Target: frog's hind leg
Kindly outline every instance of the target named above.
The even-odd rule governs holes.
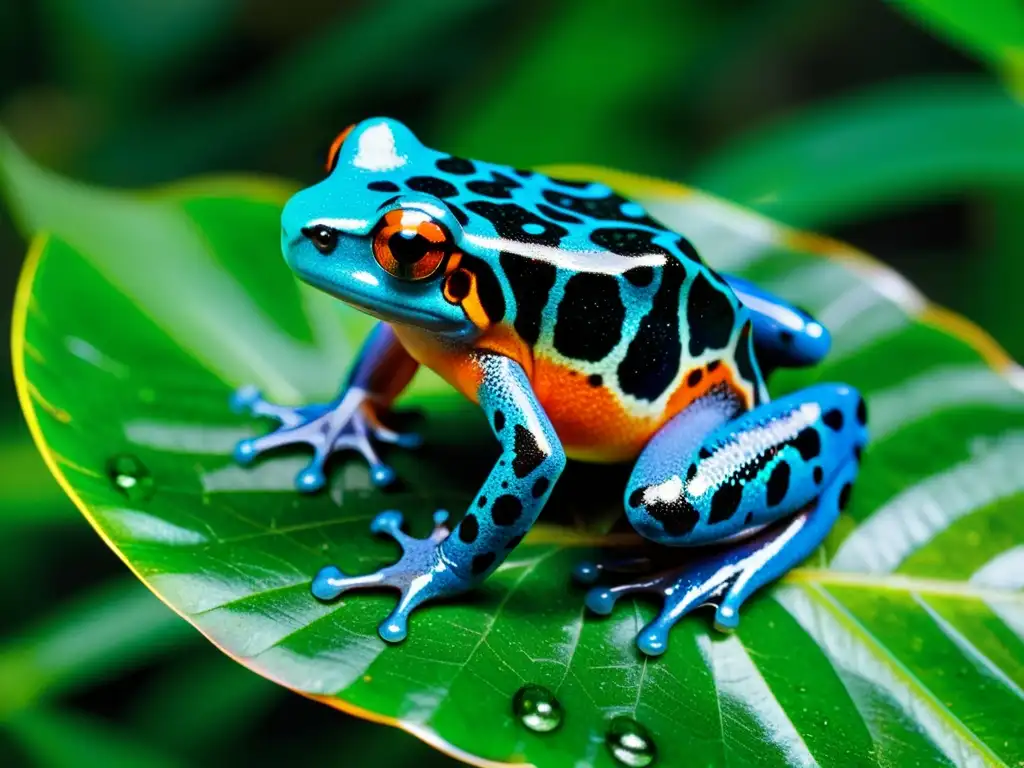
[[[659,655],[667,650],[669,630],[684,616],[705,604],[716,608],[714,626],[721,631],[731,631],[738,625],[739,611],[746,599],[761,587],[779,578],[808,557],[822,542],[837,518],[857,472],[856,461],[848,461],[823,491],[818,500],[788,519],[767,527],[736,543],[705,554],[685,566],[609,588],[595,587],[586,596],[586,606],[597,614],[609,614],[618,598],[644,593],[660,596],[664,602],[659,615],[642,629],[636,640],[639,649],[647,655]]]
[[[843,385],[817,385],[696,433],[703,423],[699,402],[676,417],[648,444],[636,465],[626,493],[627,514],[634,527],[648,539],[667,546],[715,545],[713,549],[695,552],[696,557],[681,568],[611,588],[591,588],[585,602],[594,613],[609,614],[618,598],[640,592],[662,595],[665,603],[659,616],[642,631],[636,642],[643,652],[657,655],[665,650],[669,630],[683,616],[702,604],[717,603],[715,625],[724,630],[737,626],[740,606],[749,596],[805,559],[822,542],[848,498],[858,468],[858,455],[866,440],[866,411],[857,392]]]
[[[778,367],[803,367],[813,365],[821,361],[829,351],[831,340],[827,329],[805,311],[744,279],[731,275],[723,275],[724,279],[740,301],[750,310],[755,351],[760,365],[765,376]]]

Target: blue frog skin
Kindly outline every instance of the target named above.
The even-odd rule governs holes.
[[[569,458],[595,462],[635,462],[624,496],[625,515],[640,535],[679,554],[674,569],[609,587],[592,586],[585,602],[596,613],[609,613],[619,596],[645,590],[664,597],[662,613],[636,637],[645,654],[663,653],[671,626],[696,606],[713,603],[716,627],[733,629],[746,598],[802,561],[819,545],[848,501],[867,435],[865,401],[847,384],[819,384],[769,403],[763,372],[779,367],[814,365],[829,351],[829,334],[815,319],[743,279],[716,274],[682,235],[665,229],[639,206],[600,184],[562,181],[536,173],[452,156],[426,147],[402,124],[378,117],[348,128],[331,146],[326,179],[294,195],[283,210],[281,239],[285,259],[298,278],[380,319],[333,402],[294,408],[268,403],[250,386],[235,394],[235,407],[280,421],[277,431],[237,445],[236,459],[247,464],[269,449],[298,443],[313,447],[313,460],[295,481],[300,492],[315,492],[325,485],[324,464],[334,451],[356,450],[368,461],[374,483],[386,487],[396,476],[376,455],[377,442],[413,447],[418,439],[389,430],[380,418],[422,364],[434,370],[483,410],[503,453],[453,531],[439,512],[432,536],[420,541],[404,533],[399,512],[382,512],[371,529],[397,539],[404,551],[398,562],[375,573],[353,576],[327,565],[313,578],[312,595],[325,602],[353,589],[391,587],[400,591],[399,603],[378,629],[385,640],[396,642],[406,637],[408,616],[421,602],[470,590],[498,568],[534,524]],[[582,563],[576,579],[591,583],[612,568]]]

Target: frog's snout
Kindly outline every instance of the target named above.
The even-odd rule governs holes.
[[[280,230],[280,245],[282,253],[287,259],[288,249],[289,251],[290,238],[287,230],[282,223]]]
[[[282,250],[287,257],[289,250],[298,244],[303,237],[302,232],[309,220],[309,207],[305,202],[303,192],[299,192],[291,197],[286,203],[281,215],[281,242]]]

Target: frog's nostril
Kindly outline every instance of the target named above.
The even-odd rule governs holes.
[[[324,255],[328,255],[334,251],[338,243],[338,231],[323,225],[315,225],[317,226],[307,227],[302,229],[302,234],[310,240],[318,251]]]

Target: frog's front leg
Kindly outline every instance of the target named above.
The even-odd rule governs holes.
[[[668,546],[716,545],[697,555],[682,569],[615,587],[591,589],[585,602],[594,612],[609,613],[618,597],[639,592],[657,593],[665,599],[661,614],[639,634],[636,644],[648,655],[665,651],[669,629],[684,615],[703,604],[717,603],[715,625],[725,631],[736,627],[742,603],[759,588],[781,576],[809,556],[824,539],[848,499],[858,467],[860,453],[867,440],[865,406],[857,391],[843,385],[817,385],[746,413],[732,421],[715,421],[722,411],[715,407],[714,393],[677,416],[648,444],[635,467],[626,494],[627,515],[635,528],[647,538]],[[595,569],[583,567],[576,572],[585,577],[596,575]]]
[[[389,325],[380,322],[370,334],[337,397],[330,403],[291,407],[266,402],[255,387],[241,387],[232,398],[232,408],[275,419],[282,425],[279,429],[259,438],[242,440],[236,447],[234,455],[238,463],[249,464],[264,452],[281,447],[299,444],[310,445],[314,450],[313,460],[296,478],[296,489],[307,492],[319,490],[325,483],[324,467],[331,454],[344,450],[354,450],[362,454],[370,465],[372,481],[379,486],[387,485],[395,479],[395,472],[380,460],[372,444],[373,440],[412,448],[420,443],[417,435],[396,433],[381,423],[377,412],[387,408],[411,379],[418,365],[402,346]]]
[[[414,539],[401,531],[402,517],[397,511],[382,512],[371,524],[372,531],[394,537],[404,550],[400,561],[373,574],[349,577],[334,566],[325,566],[311,584],[314,597],[329,601],[354,588],[391,587],[401,592],[397,606],[379,627],[381,638],[394,643],[406,637],[408,615],[425,600],[456,594],[479,584],[504,561],[534,523],[565,465],[565,453],[544,411],[536,399],[521,367],[510,359],[486,354],[474,360],[482,376],[477,399],[504,451],[457,528],[449,535],[444,525],[446,513],[435,514],[435,530],[428,539]]]

